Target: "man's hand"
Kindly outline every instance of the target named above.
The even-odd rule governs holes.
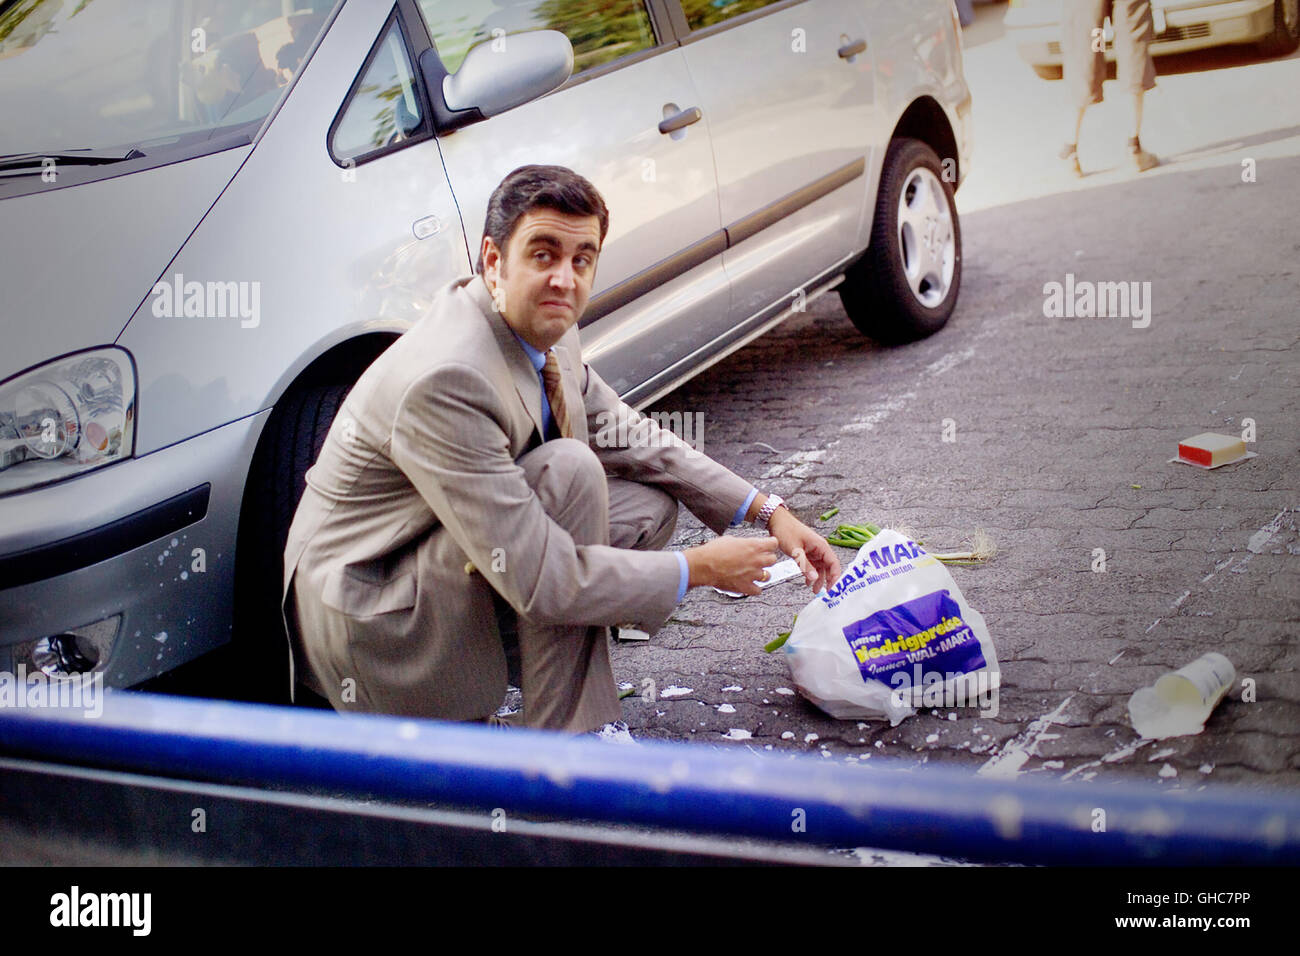
[[[804,574],[806,583],[815,591],[832,586],[841,574],[839,562],[831,547],[824,538],[801,522],[787,508],[778,508],[769,521],[769,530],[776,538],[782,551],[795,560]]]
[[[721,536],[703,545],[688,549],[684,553],[687,561],[689,577],[688,587],[711,586],[748,595],[757,595],[761,590],[755,582],[766,579],[768,567],[776,563],[778,539],[774,537],[748,538]]]

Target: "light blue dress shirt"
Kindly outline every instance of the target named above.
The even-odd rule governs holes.
[[[537,372],[541,390],[542,421],[544,441],[551,428],[551,411],[544,379],[542,373],[546,360],[545,353],[540,352],[519,336],[512,327],[511,330]]]

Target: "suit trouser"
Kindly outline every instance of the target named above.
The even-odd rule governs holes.
[[[491,587],[491,568],[472,574],[464,573],[465,554],[441,527],[430,532],[439,539],[419,543],[429,559],[443,564],[433,586],[473,588],[481,593],[472,601],[448,601],[459,608],[498,604],[497,617],[516,622],[520,677],[524,706],[522,725],[579,732],[600,727],[622,715],[609,658],[607,627],[582,625],[552,626],[520,618]],[[646,550],[663,548],[671,538],[678,510],[677,500],[661,490],[607,475],[592,449],[573,439],[557,439],[542,444],[517,460],[546,513],[580,545],[603,544]],[[438,688],[426,697],[411,681],[400,655],[389,653],[376,661],[374,647],[361,667],[346,649],[352,639],[338,612],[325,607],[318,598],[306,600],[295,579],[290,613],[286,616],[295,646],[300,681],[339,710],[413,714],[441,719],[491,719],[491,713],[465,711],[464,697],[484,698],[483,693],[459,694],[459,688]],[[344,650],[324,654],[328,640],[316,647],[316,671],[301,648],[302,623],[312,632],[332,635]],[[472,626],[493,631],[464,636],[478,645],[474,657],[489,669],[493,656],[483,650],[482,642],[500,640],[491,615],[477,619]],[[506,667],[481,676],[485,687],[500,678],[500,695],[504,695]],[[350,700],[341,696],[345,678],[355,678],[357,696]],[[462,673],[455,680],[473,680],[477,675]],[[375,681],[391,681],[393,686],[374,686]],[[436,671],[424,680],[438,680]],[[509,562],[509,547],[502,556]],[[503,698],[496,696],[493,710]]]
[[[518,462],[548,515],[580,545],[606,544],[622,548],[653,550],[662,549],[672,537],[678,510],[677,500],[661,490],[616,477],[607,477],[596,455],[582,443],[568,438],[548,441],[522,456]],[[545,625],[518,616],[518,650],[524,726],[579,732],[598,728],[622,716],[609,657],[608,630],[605,626]],[[514,612],[497,596],[499,617],[510,617]]]

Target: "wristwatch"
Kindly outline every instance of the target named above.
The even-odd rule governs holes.
[[[786,507],[783,499],[777,495],[773,494],[769,494],[762,508],[755,517],[754,522],[755,527],[765,530],[769,530],[769,524],[771,519],[778,507]]]

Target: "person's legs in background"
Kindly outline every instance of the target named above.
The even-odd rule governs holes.
[[[1154,37],[1154,26],[1150,0],[1114,0],[1115,9],[1112,18],[1115,29],[1115,43],[1118,66],[1117,75],[1121,84],[1132,96],[1133,135],[1128,142],[1130,158],[1136,170],[1142,172],[1160,164],[1156,156],[1142,148],[1140,140],[1145,92],[1156,86],[1156,73],[1150,47]]]
[[[1084,116],[1089,105],[1103,102],[1102,86],[1106,72],[1103,37],[1100,32],[1110,8],[1110,0],[1063,0],[1060,42],[1063,60],[1063,77],[1068,97],[1075,110],[1072,136],[1061,149],[1060,158],[1076,176],[1083,176],[1077,151]]]

